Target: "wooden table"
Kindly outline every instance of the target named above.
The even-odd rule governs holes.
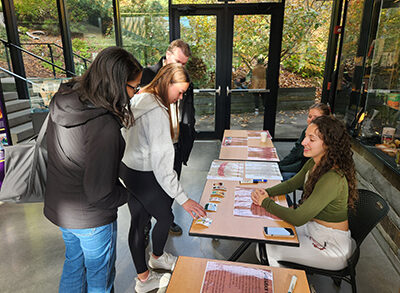
[[[247,185],[242,185],[237,181],[219,180],[209,179],[206,183],[202,196],[199,203],[203,206],[208,202],[212,189],[213,183],[223,182],[227,190],[224,197],[218,205],[217,212],[207,212],[207,217],[213,220],[209,227],[205,227],[200,225],[196,225],[193,220],[189,233],[190,236],[208,237],[215,239],[223,239],[240,240],[244,241],[243,243],[228,260],[234,261],[238,259],[243,252],[249,247],[252,242],[257,242],[260,244],[261,260],[263,264],[268,264],[265,248],[265,243],[293,246],[299,246],[299,242],[296,233],[295,237],[265,237],[263,231],[264,226],[292,228],[295,232],[294,226],[282,220],[237,216],[233,215],[234,199],[235,186],[258,188],[265,188],[273,186],[279,183],[279,180],[270,180],[266,183],[262,183]],[[279,196],[279,203],[287,206],[285,196]]]
[[[248,147],[265,148],[272,148],[276,151],[273,144],[271,139],[269,139],[265,142],[261,142],[259,133],[263,131],[238,130],[224,130],[224,137],[222,141],[219,159],[228,160],[251,160],[270,161],[274,161],[279,162],[279,158],[277,155],[273,158],[249,158],[248,153]],[[241,146],[229,146],[223,145],[227,137],[238,138],[247,138],[247,145]],[[253,132],[256,136],[250,136]]]
[[[272,270],[273,274],[273,281],[274,293],[287,293],[292,276],[296,275],[298,279],[295,288],[294,293],[310,293],[308,282],[304,271],[284,268],[270,267],[259,265],[240,263],[234,263],[226,261],[214,260],[199,258],[180,256],[174,270],[166,292],[169,293],[195,293],[200,292],[203,281],[205,269],[208,261],[219,262],[234,265],[239,265],[253,268],[268,269]]]

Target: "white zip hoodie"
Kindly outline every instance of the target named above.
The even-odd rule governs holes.
[[[153,171],[157,181],[166,193],[177,201],[181,205],[186,202],[188,199],[178,179],[177,173],[173,170],[175,153],[170,131],[170,125],[167,108],[157,101],[153,94],[145,93],[141,93],[133,97],[130,102],[130,106],[135,118],[135,124],[130,128],[121,130],[126,143],[125,151],[122,161],[129,168],[139,171]]]

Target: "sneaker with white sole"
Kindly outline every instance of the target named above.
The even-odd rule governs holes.
[[[135,280],[136,280],[135,291],[138,293],[143,293],[148,292],[154,290],[158,288],[162,289],[168,286],[171,277],[171,273],[160,273],[149,270],[149,275],[147,280],[143,282],[141,281],[136,277]]]
[[[150,251],[150,258],[148,262],[149,267],[153,269],[163,269],[171,271],[173,271],[174,268],[177,260],[177,257],[169,253],[165,252],[158,259],[154,258],[152,253]]]

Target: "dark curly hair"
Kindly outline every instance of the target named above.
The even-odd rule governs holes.
[[[355,165],[352,157],[353,153],[351,149],[351,141],[344,124],[333,116],[320,116],[313,120],[311,124],[315,124],[317,127],[318,135],[323,141],[326,151],[316,168],[311,172],[304,189],[303,201],[310,196],[319,178],[332,169],[335,169],[339,174],[343,174],[347,178],[349,192],[348,201],[348,205],[350,208],[354,208],[354,203],[358,196],[356,188]]]

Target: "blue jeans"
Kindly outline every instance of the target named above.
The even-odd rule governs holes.
[[[82,293],[80,292],[97,293],[112,292],[115,275],[116,246],[117,226],[116,221],[100,227],[84,229],[67,229],[60,227],[65,244],[65,260],[59,288],[59,293]]]

